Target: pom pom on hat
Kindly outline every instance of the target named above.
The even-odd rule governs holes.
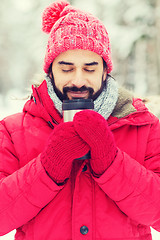
[[[103,58],[107,65],[107,73],[110,73],[112,69],[112,63],[110,45],[109,37],[106,29],[102,22],[91,14],[80,10],[72,6],[66,1],[58,1],[53,3],[44,10],[42,17],[42,29],[45,33],[49,34],[49,37],[45,56],[43,69],[48,75],[50,66],[53,61],[59,54],[68,50],[80,49],[85,50],[93,51],[99,55]]]
[[[60,17],[60,15],[64,8],[70,4],[66,1],[58,1],[54,3],[53,3],[44,10],[42,17],[42,29],[45,33],[49,34],[53,26]]]

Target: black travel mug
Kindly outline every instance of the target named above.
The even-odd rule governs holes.
[[[64,122],[73,121],[73,118],[76,113],[83,110],[88,109],[93,110],[94,108],[94,103],[92,99],[75,99],[71,100],[64,100],[62,104],[63,118]],[[78,160],[90,159],[90,152],[87,153],[87,154],[82,157],[75,159]]]

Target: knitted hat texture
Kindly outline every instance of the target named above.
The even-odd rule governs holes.
[[[72,6],[66,1],[58,1],[53,3],[44,10],[42,17],[42,29],[45,33],[49,34],[49,37],[45,56],[44,63],[44,72],[48,74],[50,65],[53,61],[59,54],[68,50],[79,49],[87,50],[95,52],[103,58],[107,65],[107,73],[110,73],[112,69],[112,64],[110,47],[110,43],[107,31],[105,27],[102,22],[91,14],[80,10]]]

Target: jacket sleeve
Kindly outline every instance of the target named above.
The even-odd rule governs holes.
[[[41,166],[40,155],[36,158],[32,160],[23,167],[19,169],[19,161],[17,157],[14,149],[14,145],[10,137],[10,135],[2,124],[0,124],[0,236],[1,236],[23,225],[36,216],[42,208],[43,208],[53,199],[62,187],[57,186],[48,176],[45,171],[42,165]]]
[[[115,202],[122,212],[126,214],[127,216],[141,224],[155,228],[158,231],[160,231],[160,125],[157,119],[156,122],[150,127],[149,136],[147,140],[147,146],[146,148],[144,166],[131,157],[127,154],[119,149],[118,154],[114,162],[100,178],[94,178],[95,180],[106,194]]]

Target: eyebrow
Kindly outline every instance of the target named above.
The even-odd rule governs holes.
[[[87,66],[91,66],[98,65],[98,62],[94,62],[96,61],[90,63],[86,63],[83,65]]]
[[[60,61],[59,60],[58,64],[63,65],[74,65],[74,64],[70,62]]]
[[[75,64],[71,62],[59,61],[58,64],[63,65],[69,65],[73,66]],[[98,62],[93,61],[93,62],[83,64],[86,66],[91,66],[98,65]]]

